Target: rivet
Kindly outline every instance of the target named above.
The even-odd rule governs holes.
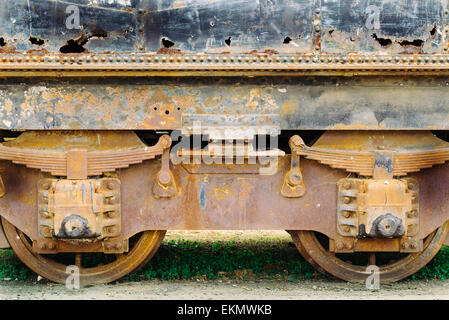
[[[46,211],[42,211],[41,214],[42,217],[46,219],[47,219],[51,217],[51,214],[50,213]]]
[[[349,190],[351,187],[351,182],[347,181],[343,184],[343,187],[344,189]]]
[[[351,214],[349,211],[344,211],[342,212],[343,216],[343,217],[348,218],[352,215]]]
[[[108,181],[110,182],[107,182],[107,187],[109,190],[113,190],[114,188],[114,183],[112,181]]]
[[[338,243],[337,241],[336,247],[338,250],[342,250],[344,248],[344,244],[343,243],[339,241]]]
[[[343,201],[345,204],[349,204],[351,202],[351,198],[349,197],[343,197]]]
[[[40,244],[40,249],[43,250],[47,248],[46,244],[45,243],[41,243],[43,244]]]

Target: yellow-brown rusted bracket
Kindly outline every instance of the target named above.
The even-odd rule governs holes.
[[[170,169],[170,152],[171,140],[169,136],[160,137],[165,139],[161,141],[164,149],[161,159],[161,168],[157,175],[156,180],[153,186],[153,193],[156,197],[161,198],[171,198],[177,195],[177,188],[174,176]]]
[[[291,161],[290,170],[286,172],[284,177],[282,186],[281,191],[282,196],[290,198],[301,197],[305,194],[306,190],[301,170],[300,169],[300,157],[295,151],[295,149],[303,145],[305,145],[303,140],[297,135],[293,135],[290,139],[289,143],[291,151]]]

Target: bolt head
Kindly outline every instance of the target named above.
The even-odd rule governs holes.
[[[339,251],[340,250],[344,249],[344,244],[343,243],[339,241],[338,243],[337,241],[336,247]]]
[[[42,188],[45,190],[49,190],[51,185],[50,184],[49,182],[45,182],[42,184]]]
[[[161,171],[160,173],[159,171],[158,177],[159,183],[163,185],[164,186],[168,186],[170,183],[172,178],[170,172],[165,171]]]
[[[110,190],[113,190],[114,188],[114,183],[111,181],[110,180],[107,184],[107,188]]]
[[[343,229],[343,231],[347,233],[351,231],[351,230],[349,226],[344,226]]]
[[[161,144],[162,148],[166,149],[167,148],[170,146],[171,142],[171,140],[169,136],[165,135],[161,137]]]
[[[351,182],[347,181],[343,184],[343,188],[346,190],[349,190],[351,187]]]
[[[352,214],[348,211],[343,211],[342,215],[344,216],[342,217],[349,218],[351,215]]]
[[[348,204],[351,202],[351,198],[349,197],[343,197],[343,203]]]
[[[43,218],[47,219],[51,217],[51,214],[47,211],[42,211],[41,214],[42,218]]]
[[[291,185],[295,186],[300,184],[302,179],[301,180],[301,176],[297,173],[293,172],[290,172],[288,176],[288,180]]]

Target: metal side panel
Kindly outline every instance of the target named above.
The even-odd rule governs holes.
[[[365,78],[355,77],[349,78],[318,77],[314,78],[253,78],[186,78],[181,81],[175,78],[127,79],[93,79],[65,81],[49,80],[26,82],[22,80],[0,81],[0,129],[68,130],[72,129],[107,130],[128,129],[181,129],[187,132],[200,125],[202,129],[264,129],[273,134],[281,130],[325,130],[346,129],[389,130],[449,129],[449,103],[448,78],[439,77],[413,78]]]
[[[350,52],[415,53],[429,53],[442,52],[445,46],[445,20],[448,16],[446,0],[237,0],[68,0],[64,1],[46,0],[0,0],[0,35],[6,44],[0,49],[6,52],[36,50],[57,52],[70,41],[77,41],[80,52],[155,52],[162,48],[161,39],[166,38],[175,50],[186,52],[244,53],[253,51],[264,52],[311,52],[346,53]]]

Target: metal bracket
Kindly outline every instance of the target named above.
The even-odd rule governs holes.
[[[156,197],[161,198],[171,198],[177,195],[177,186],[175,181],[174,176],[170,169],[170,149],[168,148],[164,150],[161,159],[161,168],[157,175],[156,181],[154,182],[153,189],[153,193]]]
[[[293,149],[305,144],[304,143],[303,140],[297,135],[291,137],[289,143],[291,150],[291,159],[290,170],[286,172],[281,189],[281,195],[288,198],[302,197],[305,194],[306,190],[301,170],[300,169],[300,156]]]
[[[129,251],[129,242],[128,240],[124,240],[120,238],[111,238],[102,242],[103,248],[103,252],[107,254],[118,254]]]

